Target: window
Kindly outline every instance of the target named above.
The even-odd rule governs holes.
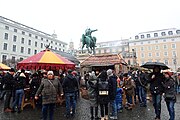
[[[166,39],[164,39],[163,42],[166,42]]]
[[[161,35],[164,36],[167,34],[164,32],[162,32]]]
[[[9,44],[5,43],[4,42],[3,50],[7,50],[7,45]]]
[[[40,39],[43,40],[43,38]]]
[[[148,53],[148,56],[151,57],[152,57],[152,53]]]
[[[16,45],[13,45],[13,52],[16,52]]]
[[[106,49],[104,49],[104,53],[106,53]],[[118,52],[118,49],[116,49],[116,52]]]
[[[164,56],[168,56],[168,52],[166,52],[168,51],[164,52]]]
[[[144,53],[141,53],[141,57],[144,58],[145,57]]]
[[[57,47],[55,47],[55,50],[57,50]]]
[[[16,42],[17,40],[17,36],[15,34],[13,37],[13,41]]]
[[[46,39],[46,42],[48,42],[48,39]]]
[[[53,49],[53,46],[51,46],[51,49]]]
[[[60,42],[59,45],[60,46],[61,46]]]
[[[15,30],[13,31],[17,33],[17,29],[13,29]]]
[[[31,40],[29,40],[28,43],[28,45],[31,45]]]
[[[152,62],[152,59],[149,59],[148,62]]]
[[[142,66],[145,62],[143,61],[141,61]]]
[[[147,38],[150,38],[150,34],[147,34]]]
[[[34,54],[37,54],[37,50],[34,50]]]
[[[154,33],[154,37],[158,37],[158,33]]]
[[[135,39],[139,39],[139,36],[135,36]]]
[[[29,34],[29,37],[33,36],[31,35],[33,34]]]
[[[163,45],[163,48],[166,49],[167,49],[167,45]]]
[[[171,41],[175,41],[175,39],[171,39]]]
[[[128,59],[128,65],[132,64],[131,63],[130,59],[129,61]]]
[[[158,60],[157,58],[156,62],[160,62],[159,58]]]
[[[152,47],[150,46],[148,46],[148,50],[151,51],[152,49]]]
[[[141,35],[141,39],[145,38],[144,37],[144,35]]]
[[[3,64],[5,61],[6,63],[7,55],[2,55],[2,60]]]
[[[140,43],[143,44],[143,42]]]
[[[21,51],[19,52],[24,53],[24,47],[21,47]]]
[[[25,33],[26,32],[22,31],[22,34],[25,35]]]
[[[37,47],[37,41],[35,41],[35,47]]]
[[[31,50],[32,49],[28,48],[28,54],[31,54]]]
[[[172,51],[172,56],[177,56],[176,53],[176,51]]]
[[[152,41],[148,41],[149,45],[151,42]]]
[[[4,29],[9,30],[9,27],[7,26],[4,27],[6,28]]]
[[[173,35],[173,32],[172,31],[168,31],[169,36],[170,35]]]
[[[180,30],[177,30],[176,33],[179,34],[180,34]]]
[[[63,53],[65,51],[63,48]]]
[[[141,47],[141,51],[145,50],[144,49],[144,47]]]
[[[154,47],[156,48],[154,49],[159,50],[159,46],[158,45]]]
[[[15,63],[15,58],[16,57],[12,56],[12,63]]]
[[[38,39],[38,36],[35,36],[36,39]]]
[[[4,39],[8,40],[8,33],[5,33],[4,38]]]
[[[160,53],[158,52],[156,52],[156,57],[159,57],[160,55]]]
[[[43,48],[43,43],[41,43],[41,48]]]
[[[21,43],[24,44],[24,38],[21,38]]]
[[[157,39],[155,42],[156,43],[158,43]]]
[[[62,46],[65,47],[65,45]]]
[[[61,51],[61,48],[59,48],[59,51]]]
[[[168,64],[168,60],[164,60],[164,62],[167,66]]]
[[[133,44],[136,45],[136,43]]]
[[[53,43],[53,41],[50,42]]]
[[[22,61],[24,59],[20,57],[20,61]]]
[[[54,44],[57,45],[57,42]]]
[[[176,44],[172,44],[172,49],[176,49]]]

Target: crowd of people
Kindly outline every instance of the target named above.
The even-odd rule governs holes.
[[[89,77],[90,78],[85,78],[86,82],[85,81],[88,91],[88,93],[90,101],[90,108],[91,120],[95,119],[108,120],[108,118],[117,120],[118,118],[117,116],[119,112],[123,112],[123,108],[127,109],[128,110],[132,110],[135,105],[135,104],[139,104],[140,107],[147,107],[147,97],[148,91],[151,95],[154,109],[155,113],[155,120],[160,120],[161,118],[161,101],[163,97],[165,100],[169,114],[170,118],[169,120],[175,120],[175,114],[174,107],[176,100],[176,90],[177,86],[176,82],[180,80],[179,78],[180,74],[179,73],[176,77],[171,71],[165,71],[161,72],[161,68],[159,66],[155,66],[152,73],[146,73],[145,71],[141,70],[131,71],[117,75],[110,69],[106,71],[104,69],[101,73],[97,74],[94,73],[97,73],[93,71],[86,74],[85,77]],[[98,107],[100,107],[100,112],[101,114],[99,118],[98,116]],[[94,112],[94,108],[95,110],[95,115]],[[125,99],[122,98],[125,97]]]
[[[34,99],[36,104],[37,105],[42,104],[42,119],[45,120],[49,119],[53,120],[54,109],[57,102],[58,102],[64,97],[66,105],[65,117],[68,118],[74,117],[76,113],[76,103],[80,94],[81,81],[83,77],[85,81],[85,86],[88,92],[89,99],[90,103],[90,110],[91,118],[96,120],[100,119],[103,120],[114,119],[114,120],[118,119],[118,113],[123,112],[123,109],[132,110],[135,104],[139,104],[140,107],[147,107],[147,94],[148,90],[150,91],[155,112],[155,120],[160,120],[161,116],[161,101],[163,96],[167,106],[169,112],[170,120],[175,120],[175,114],[174,107],[176,100],[176,94],[179,90],[180,73],[176,77],[172,72],[168,71],[161,72],[161,68],[157,66],[153,70],[150,74],[145,72],[142,70],[130,71],[126,73],[115,74],[112,69],[104,70],[100,72],[95,71],[87,72],[82,78],[78,72],[70,70],[70,69],[56,77],[55,76],[53,71],[47,71],[37,72],[31,75],[27,75],[24,69],[17,73],[15,71],[12,67],[6,74],[0,76],[0,100],[4,100],[4,112],[16,112],[21,113],[22,103],[23,97],[25,94],[25,88],[30,88],[29,99]],[[100,109],[100,117],[98,113]]]

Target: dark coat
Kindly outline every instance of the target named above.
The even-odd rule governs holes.
[[[46,104],[55,103],[57,102],[57,97],[61,95],[61,91],[62,87],[58,79],[49,80],[47,79],[43,79],[41,82],[40,86],[36,93],[36,96],[40,96],[38,95],[42,94],[42,104]],[[49,82],[50,80],[51,82],[51,83]]]
[[[68,74],[65,78],[62,84],[63,90],[65,93],[71,93],[76,92],[78,88],[78,84],[77,80],[72,74]]]
[[[170,101],[171,100],[176,101],[176,97],[175,86],[175,80],[174,82],[173,78],[169,77],[171,78],[165,78],[164,82],[162,84],[164,88],[165,97],[164,95],[165,98],[165,101]]]
[[[163,74],[161,73],[151,73],[148,81],[150,82],[150,90],[152,94],[162,94],[164,90],[162,83],[164,79],[165,79]],[[153,79],[151,78],[153,74],[154,76],[155,74],[155,78]]]
[[[26,78],[21,76],[20,76],[15,80],[15,84],[14,88],[15,90],[24,89],[26,85]]]
[[[110,100],[115,100],[116,96],[117,86],[117,77],[115,75],[111,75],[111,77],[110,75],[108,80],[109,86],[109,96]]]
[[[13,90],[15,81],[13,75],[12,75],[8,72],[4,77],[3,82],[4,80],[4,89],[7,90]]]

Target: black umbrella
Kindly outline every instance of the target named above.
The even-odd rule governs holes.
[[[145,64],[140,67],[151,69],[152,69],[156,66],[158,66],[163,70],[168,69],[170,68],[163,63],[159,62],[146,62]]]

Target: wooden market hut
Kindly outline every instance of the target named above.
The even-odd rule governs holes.
[[[115,70],[115,73],[118,74],[120,72],[127,72],[128,68],[127,70],[127,64],[123,58],[118,54],[105,54],[101,55],[92,55],[90,56],[86,59],[80,64],[81,68],[81,71],[83,75],[84,71],[88,72],[89,71],[97,71],[99,72],[103,70],[111,69]]]

